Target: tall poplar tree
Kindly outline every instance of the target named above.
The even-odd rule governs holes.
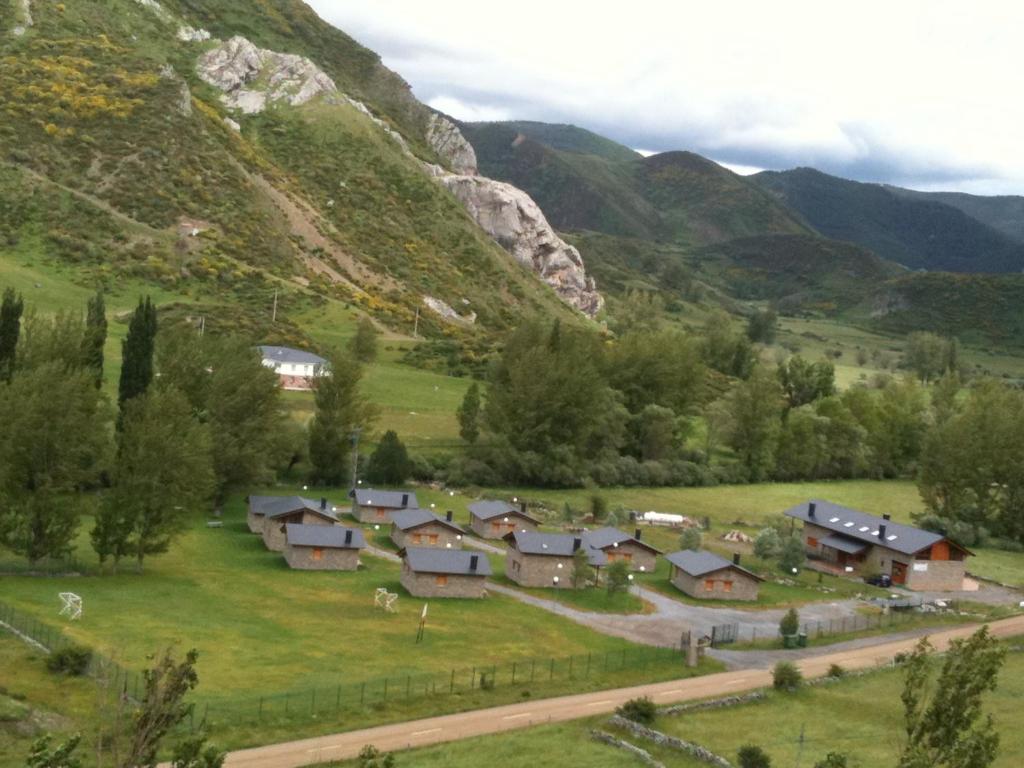
[[[309,431],[309,457],[312,468],[312,480],[327,485],[340,485],[346,480],[351,454],[351,433],[357,428],[365,428],[373,419],[375,412],[360,391],[361,368],[355,360],[347,355],[335,355],[330,359],[330,372],[317,380],[315,395],[316,412]]]
[[[107,335],[107,321],[105,309],[105,300],[102,290],[98,290],[94,297],[89,299],[87,306],[86,323],[85,331],[82,343],[82,361],[86,368],[92,371],[95,377],[95,385],[98,389],[102,386],[104,366],[104,348]]]
[[[21,317],[24,309],[24,303],[20,294],[16,294],[12,288],[7,288],[0,303],[0,381],[10,382],[14,371],[16,350],[20,332]]]
[[[118,401],[120,409],[118,424],[119,428],[123,421],[125,405],[131,399],[146,392],[153,378],[153,361],[157,323],[156,311],[150,299],[141,299],[131,319],[127,337],[122,345],[122,368],[120,376]]]

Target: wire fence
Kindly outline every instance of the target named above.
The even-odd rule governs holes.
[[[0,601],[0,629],[6,629],[31,641],[50,653],[57,652],[67,647],[80,645],[60,629],[39,620]],[[144,683],[142,673],[126,669],[111,659],[91,649],[91,653],[85,674],[103,680],[114,691],[120,692],[133,701],[137,701]]]
[[[512,687],[528,690],[530,686],[558,683],[582,684],[586,680],[598,680],[626,670],[641,671],[651,669],[681,671],[683,658],[678,648],[651,647],[567,656],[519,660],[481,666],[455,668],[442,672],[393,675],[360,682],[321,686],[272,695],[254,696],[245,698],[197,701],[190,724],[192,729],[224,722],[257,724],[285,719],[311,719],[353,710],[432,697],[442,697]]]

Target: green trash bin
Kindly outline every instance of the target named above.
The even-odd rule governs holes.
[[[798,637],[795,635],[783,635],[784,647],[786,649],[792,649],[797,647],[797,643]]]
[[[806,648],[808,643],[808,634],[803,632],[798,635],[797,640],[798,646],[802,648]]]

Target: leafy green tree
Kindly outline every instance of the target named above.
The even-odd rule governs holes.
[[[20,334],[21,317],[24,310],[24,303],[20,294],[16,294],[12,288],[6,288],[0,303],[0,382],[9,382],[13,376],[16,360],[16,351]]]
[[[471,445],[475,443],[479,437],[480,431],[480,415],[482,406],[479,387],[478,383],[474,382],[468,389],[457,411],[457,417],[460,427],[460,435],[464,441]]]
[[[776,663],[772,670],[773,688],[777,690],[788,691],[793,691],[799,688],[803,682],[803,676],[798,667],[793,663],[786,661],[781,661]]]
[[[778,367],[778,377],[789,408],[796,408],[835,394],[835,384],[834,365],[828,361],[810,363],[797,354]]]
[[[376,359],[378,332],[372,320],[368,317],[364,316],[358,323],[355,335],[351,338],[349,350],[352,356],[361,363],[371,363]]]
[[[96,387],[100,388],[103,382],[104,364],[104,351],[108,328],[106,315],[104,293],[99,289],[96,294],[90,298],[87,304],[85,330],[82,341],[81,355],[84,366],[94,373]]]
[[[329,374],[318,378],[314,397],[316,409],[309,433],[309,458],[313,481],[328,485],[341,485],[346,481],[351,453],[351,436],[356,429],[367,429],[375,418],[376,411],[367,401],[360,389],[362,370],[359,364],[348,355],[336,354],[331,358]]]
[[[803,542],[799,536],[795,535],[789,535],[782,537],[779,553],[779,567],[781,571],[791,575],[802,567],[806,559],[806,552]]]
[[[755,539],[753,547],[753,551],[756,557],[767,560],[776,557],[781,549],[782,543],[781,538],[777,530],[772,527],[767,527],[759,532]]]
[[[90,533],[90,539],[94,550],[97,554],[101,565],[111,560],[114,574],[116,573],[123,558],[133,555],[135,551],[132,537],[135,526],[134,510],[122,507],[116,494],[107,494],[98,506],[94,521],[94,526]]]
[[[586,550],[582,547],[573,552],[572,577],[572,584],[575,589],[585,586],[590,575],[591,568]]]
[[[700,530],[695,527],[689,527],[684,529],[679,538],[679,545],[682,550],[698,550],[702,547],[703,536]]]
[[[32,745],[26,761],[26,768],[82,768],[82,758],[75,753],[82,739],[81,734],[76,734],[54,747],[51,747],[52,736],[44,735],[35,740]]]
[[[411,465],[406,448],[394,430],[388,430],[384,435],[372,454],[366,472],[367,479],[373,484],[390,485],[401,485],[408,477],[411,471]]]
[[[186,397],[176,389],[161,387],[126,401],[120,445],[114,471],[111,503],[123,509],[122,525],[131,524],[131,550],[141,571],[145,556],[167,551],[171,541],[184,528],[188,515],[200,510],[209,500],[215,488],[209,428],[195,420]],[[93,542],[104,539],[97,533]]]
[[[174,748],[171,759],[171,768],[222,768],[227,756],[226,752],[220,750],[215,746],[207,744],[206,734],[200,734],[180,741]]]
[[[125,405],[129,400],[146,392],[153,378],[153,363],[157,325],[157,315],[155,307],[148,296],[141,299],[130,321],[127,337],[122,344],[122,368],[120,373],[118,403],[120,410],[118,422],[119,428],[122,422]]]
[[[53,363],[59,365],[61,371],[65,374],[87,369],[82,353],[85,336],[85,327],[78,314],[61,311],[52,317],[41,316],[29,310],[25,315],[22,322],[21,337],[18,347],[16,369],[27,370]]]
[[[796,635],[799,631],[799,615],[796,609],[792,607],[786,613],[780,621],[780,634],[783,636],[789,636]]]
[[[484,413],[484,423],[493,440],[477,448],[477,454],[508,482],[526,482],[544,485],[576,485],[594,460],[615,456],[624,441],[626,414],[617,394],[607,383],[599,367],[601,344],[595,334],[587,330],[561,328],[558,352],[550,350],[548,328],[536,322],[527,322],[511,335],[491,373]]]
[[[930,642],[924,637],[904,664],[905,680],[901,699],[903,704],[906,739],[897,768],[986,768],[994,762],[998,752],[999,734],[990,714],[983,718],[983,695],[995,689],[999,672],[1005,659],[1005,650],[985,625],[970,637],[952,641],[936,678],[933,682]]]
[[[738,750],[737,759],[740,768],[771,768],[771,760],[769,755],[760,747],[756,745],[745,745]]]
[[[606,576],[606,586],[608,595],[612,596],[627,589],[629,582],[629,570],[627,564],[622,560],[617,560],[608,566]]]
[[[606,498],[599,494],[592,494],[590,497],[590,511],[591,519],[596,523],[601,522],[607,516],[608,510],[608,503]]]
[[[707,320],[703,329],[702,354],[707,365],[721,373],[743,379],[747,378],[756,367],[756,356],[750,341],[746,335],[734,328],[731,318],[723,310],[712,314]]]
[[[382,752],[372,745],[366,745],[361,750],[358,756],[359,764],[359,768],[393,768],[395,765],[395,760],[392,754]]]
[[[772,344],[776,338],[778,327],[778,315],[772,308],[754,312],[748,319],[746,333],[748,338],[751,342],[765,344]]]
[[[765,367],[759,365],[746,381],[740,382],[728,396],[728,406],[731,419],[728,434],[728,442],[737,453],[751,480],[757,481],[765,478],[774,466],[777,437],[781,424],[780,420],[782,403],[780,386],[775,376]]]
[[[631,414],[639,414],[648,406],[654,405],[666,408],[681,416],[694,412],[703,396],[707,377],[706,368],[701,359],[700,348],[691,337],[675,329],[655,332],[633,332],[623,337],[607,351],[604,366],[610,385],[621,394],[623,403]]]
[[[955,339],[946,339],[931,332],[917,332],[909,335],[904,354],[904,366],[914,372],[921,381],[925,383],[938,378],[948,371],[958,372],[960,365],[959,342]]]
[[[653,724],[657,716],[657,707],[651,698],[645,696],[628,700],[622,705],[616,709],[616,714],[624,718],[643,725],[649,725]]]
[[[677,453],[682,443],[686,426],[685,420],[678,418],[671,409],[651,403],[630,420],[630,429],[637,447],[635,453],[642,461],[656,461],[670,458]]]
[[[83,372],[65,373],[58,363],[49,363],[30,370],[18,372],[10,384],[0,386],[0,501],[0,537],[7,546],[33,563],[43,558],[61,558],[71,553],[79,517],[77,493],[97,479],[109,452],[109,436],[106,428],[107,410],[89,375]]]
[[[574,523],[576,514],[568,501],[564,502],[562,518],[564,522],[570,525]]]
[[[915,472],[929,424],[929,411],[926,395],[922,387],[910,378],[888,382],[880,393],[874,393],[862,387],[853,387],[841,395],[841,401],[866,432],[865,462],[875,476],[893,477]]]
[[[658,330],[664,313],[664,300],[658,292],[632,289],[626,293],[625,298],[615,310],[611,325],[618,334],[623,335],[638,331],[651,332]]]

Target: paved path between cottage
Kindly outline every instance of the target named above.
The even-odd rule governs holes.
[[[770,668],[726,672],[672,681],[525,702],[393,724],[232,752],[228,754],[225,764],[228,768],[291,768],[356,757],[364,745],[371,744],[387,752],[514,730],[540,724],[566,721],[611,713],[626,700],[646,695],[661,705],[745,692],[767,686],[771,681]],[[831,650],[796,662],[806,677],[822,676],[833,663],[853,670],[889,664],[896,654],[911,651],[917,640],[903,639],[863,648],[836,652]],[[990,628],[995,636],[1006,638],[1024,633],[1024,615],[991,623]],[[973,625],[931,634],[931,641],[938,650],[945,650],[951,640],[968,636],[977,628]]]
[[[364,550],[368,554],[393,562],[401,562],[401,558],[397,554],[369,545],[367,545]]]
[[[490,544],[478,539],[473,538],[469,536],[463,536],[463,543],[470,547],[493,554],[504,556],[506,555],[507,550]]]

